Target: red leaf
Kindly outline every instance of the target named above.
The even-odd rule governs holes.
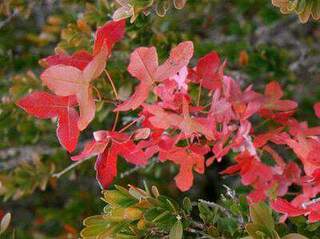
[[[93,55],[97,55],[100,51],[104,43],[105,42],[106,42],[108,51],[108,54],[111,54],[111,50],[115,43],[116,43],[123,39],[125,32],[125,27],[126,23],[124,19],[119,21],[114,21],[108,22],[102,26],[98,28],[95,34],[95,39],[93,51]]]
[[[317,117],[320,118],[320,102],[316,103],[314,106],[314,110]]]
[[[266,96],[264,104],[264,108],[271,110],[280,111],[289,111],[293,110],[297,108],[297,104],[295,101],[287,100],[280,100],[283,96],[283,92],[279,83],[275,81],[273,81],[268,84],[267,85],[265,89],[265,96]]]
[[[180,168],[179,172],[176,176],[175,179],[177,187],[182,191],[186,191],[190,189],[192,186],[194,177],[193,174],[193,170],[203,175],[205,167],[204,162],[204,156],[191,152],[186,148],[176,148],[171,151],[167,151],[160,152],[160,158],[162,161],[167,160],[169,160],[180,166]]]
[[[222,86],[223,73],[224,65],[226,64],[222,64],[219,56],[216,52],[212,52],[199,59],[195,72],[197,77],[196,81],[203,87],[211,90],[219,88]]]
[[[117,155],[112,152],[112,147],[111,150],[107,149],[101,154],[100,153],[96,161],[95,167],[97,180],[103,189],[107,189],[112,183],[114,179],[117,175]]]
[[[94,45],[93,54],[91,54],[85,50],[81,50],[76,52],[71,56],[63,53],[61,53],[41,59],[40,64],[46,68],[52,66],[61,64],[68,66],[72,66],[82,70],[93,60],[93,57],[99,53],[102,47],[104,42],[107,44],[107,54],[109,55],[114,44],[121,40],[124,36],[125,32],[125,20],[116,22],[112,21],[107,23],[101,27],[98,28],[95,34],[95,41]]]
[[[93,140],[86,144],[82,152],[78,155],[72,157],[71,159],[75,161],[84,159],[92,157],[97,155],[96,167],[97,175],[97,179],[103,188],[107,188],[112,182],[117,173],[117,160],[118,156],[123,157],[126,161],[136,165],[145,165],[148,159],[145,154],[138,146],[134,144],[129,135],[122,133],[113,132],[105,131],[95,131],[94,134],[94,140]]]
[[[281,213],[286,214],[290,217],[294,217],[298,216],[303,215],[308,212],[308,210],[296,207],[291,204],[287,201],[283,199],[279,198],[278,198],[271,203],[271,207],[276,211]]]
[[[63,65],[72,66],[77,68],[81,70],[83,70],[87,65],[93,58],[91,54],[86,51],[82,50],[82,51],[75,52],[73,55],[61,54],[59,54],[47,57],[43,59],[41,59],[40,64],[46,68],[52,66],[61,64]]]
[[[186,99],[183,99],[183,103],[182,106],[183,110],[182,114],[171,113],[166,111],[157,105],[152,105],[144,104],[143,106],[146,111],[153,115],[149,119],[149,120],[153,126],[158,128],[165,129],[172,127],[176,128],[181,130],[185,137],[190,137],[190,136],[198,133],[204,135],[208,139],[213,139],[214,137],[213,130],[214,129],[210,128],[209,119],[203,118],[191,117],[189,113],[189,104]]]
[[[57,136],[59,140],[61,145],[67,149],[70,152],[74,151],[78,140],[79,134],[80,133],[77,125],[79,118],[78,114],[73,107],[76,103],[75,98],[71,96],[69,97],[61,97],[49,94],[45,92],[33,92],[33,93],[19,100],[18,105],[20,107],[30,114],[38,118],[45,119],[49,118],[58,117]]]

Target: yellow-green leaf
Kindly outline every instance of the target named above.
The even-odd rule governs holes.
[[[169,238],[170,239],[182,239],[183,235],[183,226],[180,220],[178,220],[173,226],[170,231]]]

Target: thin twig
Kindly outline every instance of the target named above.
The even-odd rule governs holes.
[[[116,99],[117,101],[118,99],[118,93],[115,86],[114,82],[111,77],[108,71],[105,69],[104,71],[107,76],[108,79],[111,86]],[[119,118],[119,111],[116,112],[116,113],[114,122],[112,127],[112,131],[115,131],[116,129]]]
[[[14,9],[13,13],[6,18],[5,20],[0,22],[0,29],[1,29],[10,22],[13,18],[19,15],[19,11],[18,9]]]
[[[80,160],[70,165],[60,172],[59,173],[55,173],[51,176],[54,177],[59,178],[64,174],[68,172],[79,165],[88,160],[92,158],[85,158],[87,159]]]
[[[123,128],[119,130],[119,133],[123,132],[134,124],[142,118],[143,117],[139,117],[137,118],[123,127]]]
[[[149,160],[149,162],[145,165],[136,166],[120,174],[120,179],[122,179],[136,172],[141,169],[145,168],[152,165],[157,161],[156,158],[151,158],[153,159]]]
[[[115,131],[116,129],[117,123],[119,119],[119,111],[117,111],[115,117],[114,123],[112,129],[112,131]]]
[[[94,86],[93,87],[93,88],[97,94],[98,96],[98,101],[101,101],[102,99],[101,95],[98,89]]]
[[[114,83],[108,71],[105,69],[104,71],[107,76],[108,79],[110,84],[111,84],[112,89],[114,94],[117,100],[118,98],[118,94]]]
[[[220,205],[215,203],[216,202],[212,202],[201,199],[197,200],[202,203],[207,205],[208,206],[213,208],[217,208],[222,212],[226,214],[228,216],[230,216],[230,214],[228,210]]]

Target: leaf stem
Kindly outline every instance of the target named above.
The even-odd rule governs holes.
[[[114,82],[111,77],[108,71],[105,69],[104,71],[107,76],[108,79],[111,86],[116,99],[117,101],[118,99],[118,93],[115,86]],[[119,119],[119,112],[120,111],[116,112],[115,119],[112,127],[112,131],[115,131],[116,129],[117,124]]]
[[[123,132],[134,124],[142,118],[143,117],[139,117],[137,118],[123,127],[123,128],[119,130],[119,133]]]
[[[107,76],[108,79],[110,83],[114,94],[117,100],[118,98],[118,94],[114,83],[108,71],[105,69],[104,71]]]

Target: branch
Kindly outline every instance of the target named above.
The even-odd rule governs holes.
[[[90,159],[92,158],[88,158],[86,159],[80,160],[70,165],[60,172],[59,173],[55,173],[51,176],[54,177],[59,178],[63,175],[71,170],[84,162],[89,160]]]
[[[150,159],[146,165],[136,166],[120,174],[119,178],[122,179],[136,172],[141,169],[145,168],[149,166],[152,166],[155,162],[156,164],[157,159],[156,158],[152,158],[151,161]]]
[[[0,30],[12,21],[13,19],[14,18],[19,15],[19,11],[18,9],[14,9],[13,13],[10,15],[4,20],[0,22]]]

